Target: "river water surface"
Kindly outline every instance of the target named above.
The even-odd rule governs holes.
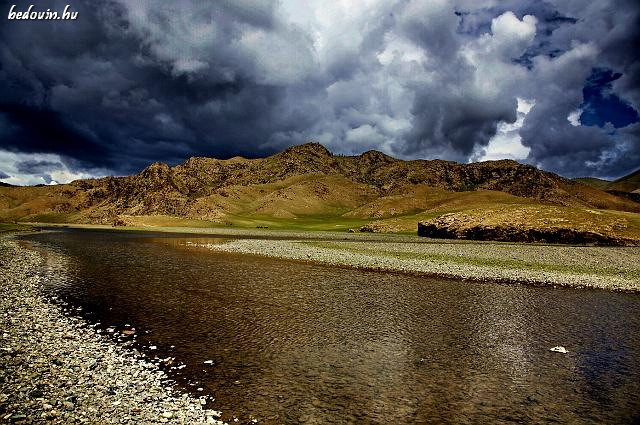
[[[118,331],[136,329],[136,347],[149,357],[170,358],[165,370],[183,389],[215,398],[208,406],[224,412],[224,419],[239,418],[239,424],[256,419],[261,423],[633,423],[640,418],[640,295],[593,290],[559,289],[435,279],[391,273],[371,272],[244,255],[211,252],[187,244],[204,238],[192,236],[65,230],[21,237],[46,254],[47,292],[71,303],[74,309],[106,332],[110,326]],[[564,345],[570,352],[563,354],[548,351],[553,346]],[[206,242],[223,242],[209,237]]]

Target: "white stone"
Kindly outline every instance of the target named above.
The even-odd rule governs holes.
[[[550,351],[554,352],[563,353],[563,354],[568,352],[565,347],[561,346],[556,346],[551,348],[550,347]]]

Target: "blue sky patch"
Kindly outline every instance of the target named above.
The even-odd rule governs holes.
[[[612,86],[612,82],[620,78],[623,74],[613,72],[612,70],[595,68],[587,80],[583,92],[583,104],[580,106],[583,111],[580,117],[580,121],[582,125],[604,127],[608,121],[616,128],[620,128],[639,121],[639,116],[636,110],[623,100],[613,93]]]

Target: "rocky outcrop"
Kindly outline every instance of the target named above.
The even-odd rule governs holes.
[[[363,233],[378,233],[383,232],[384,229],[380,226],[374,223],[370,223],[360,227],[358,230]]]
[[[559,225],[541,226],[531,223],[516,223],[506,220],[502,223],[494,224],[483,223],[469,218],[463,214],[446,214],[437,218],[427,221],[418,223],[417,231],[419,236],[443,239],[463,239],[470,240],[536,243],[569,244],[583,244],[605,246],[640,246],[640,240],[625,237],[621,236],[610,230],[593,230],[582,228],[577,226],[573,227]]]

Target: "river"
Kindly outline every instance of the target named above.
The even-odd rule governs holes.
[[[47,295],[70,305],[69,311],[83,316],[105,334],[114,329],[123,340],[135,340],[135,347],[150,358],[168,359],[163,367],[181,389],[213,398],[209,406],[224,412],[224,419],[239,418],[239,423],[249,423],[255,418],[261,423],[554,423],[630,423],[640,418],[640,295],[596,290],[560,289],[451,280],[352,269],[211,251],[188,244],[193,241],[219,243],[224,239],[204,236],[81,230],[67,230],[20,236],[46,256]],[[558,344],[567,348],[566,355],[548,350]],[[120,332],[135,329],[135,337]]]

